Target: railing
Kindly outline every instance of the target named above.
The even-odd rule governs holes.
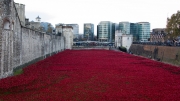
[[[137,44],[148,45],[152,45],[165,46],[169,46],[180,47],[180,42],[133,42],[133,44]]]

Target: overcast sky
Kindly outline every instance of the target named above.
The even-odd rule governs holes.
[[[116,23],[123,21],[127,21],[135,23],[138,22],[147,21],[145,22],[150,22],[151,26],[151,29],[156,28],[165,28],[166,26],[166,19],[179,10],[180,10],[180,0],[13,0],[17,3],[25,4],[26,18],[30,18],[30,21],[35,19],[38,15],[41,17],[41,21],[44,22],[49,22],[54,26],[59,23],[67,23],[65,24],[75,23],[79,24],[79,32],[83,34],[83,24],[86,23],[93,23],[95,28],[95,34],[97,33],[96,28],[97,24],[101,21],[110,21]]]

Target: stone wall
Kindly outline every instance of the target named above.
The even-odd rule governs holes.
[[[15,3],[15,4],[18,14],[19,17],[22,25],[25,26],[25,5],[23,4]]]
[[[151,58],[159,61],[166,62],[171,64],[180,66],[180,47],[167,46],[163,46],[149,45],[133,44],[132,45],[130,48],[130,51],[134,54],[142,56],[149,58]]]
[[[72,49],[73,41],[73,30],[72,26],[64,26],[62,27],[63,29],[62,35],[65,37],[65,41],[66,45],[65,43],[65,49]]]
[[[49,56],[53,53],[56,53],[61,51],[64,50],[64,37],[52,35],[48,35],[44,33],[33,30],[29,28],[24,27],[21,23],[21,21],[18,15],[18,13],[15,7],[15,4],[13,0],[1,0],[0,3],[0,78],[3,78],[12,75],[14,69],[25,64],[34,60],[41,57],[46,58],[44,57]]]

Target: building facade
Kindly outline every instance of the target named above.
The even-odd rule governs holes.
[[[98,38],[98,41],[103,42],[112,42],[113,41],[112,38],[113,38],[112,33],[112,22],[108,21],[101,21],[98,25],[98,36],[97,34]]]
[[[84,26],[84,38],[88,41],[94,41],[94,24],[90,23],[85,23]]]
[[[121,47],[122,46],[121,42],[122,44],[122,35],[123,33],[119,30],[118,29],[115,33],[115,47]]]
[[[73,43],[73,27],[71,26],[62,26],[62,34],[65,38],[65,49],[72,49]]]
[[[130,23],[128,22],[119,22],[119,30],[120,30],[125,34],[130,34]]]
[[[116,23],[112,23],[112,42],[115,42],[115,32],[117,29],[117,24]]]
[[[115,47],[125,47],[128,51],[130,47],[132,45],[133,39],[133,35],[129,34],[125,34],[120,30],[116,30],[115,35]]]
[[[151,34],[150,35],[150,42],[165,42],[164,36],[165,37],[167,33],[165,30],[167,29],[163,28],[155,28],[157,29],[153,29]]]
[[[97,25],[97,40],[99,40],[99,25]]]
[[[142,42],[146,42],[150,41],[150,23],[148,22],[138,22],[138,31],[139,41]]]
[[[130,23],[130,34],[134,35],[133,36],[133,41],[135,42],[139,40],[138,29],[138,23]]]

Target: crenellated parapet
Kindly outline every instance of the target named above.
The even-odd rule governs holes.
[[[23,4],[15,3],[16,9],[18,13],[18,15],[20,19],[22,25],[25,26],[25,5]]]

